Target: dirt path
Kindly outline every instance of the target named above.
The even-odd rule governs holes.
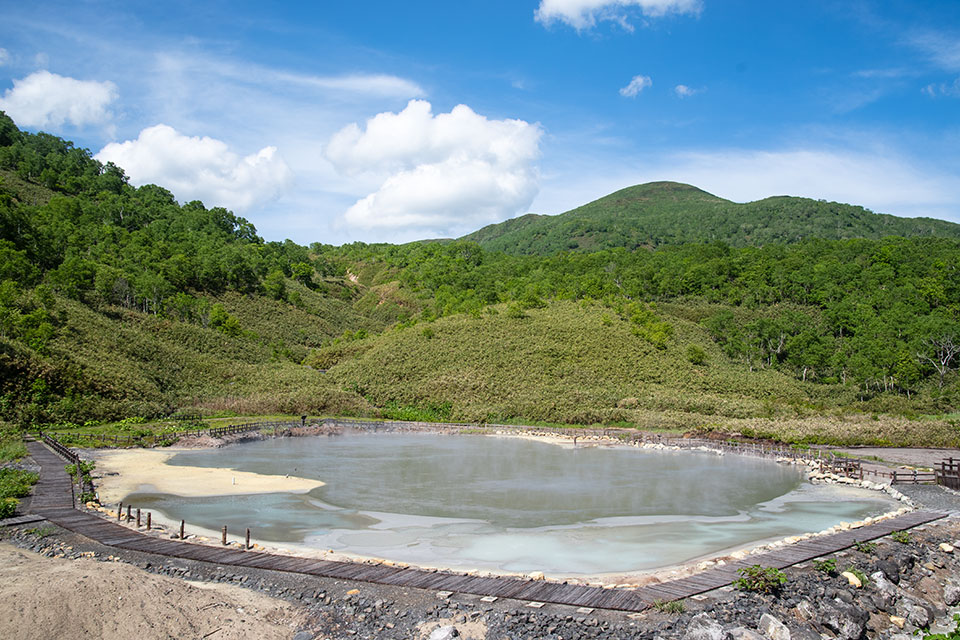
[[[231,585],[196,583],[155,575],[123,563],[83,559],[73,560],[42,557],[16,548],[8,543],[0,543],[0,631],[0,638],[45,639],[58,637],[101,638],[105,640],[196,638],[225,639],[229,638],[290,639],[296,631],[301,614],[285,602]]]

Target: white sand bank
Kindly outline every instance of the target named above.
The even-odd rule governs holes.
[[[97,488],[101,501],[105,503],[116,503],[130,493],[144,491],[172,494],[185,497],[200,497],[241,494],[272,493],[276,492],[303,493],[324,485],[321,481],[291,476],[268,475],[222,468],[207,468],[168,465],[167,461],[179,451],[174,449],[158,450],[138,449],[99,451],[93,456],[96,462]]]

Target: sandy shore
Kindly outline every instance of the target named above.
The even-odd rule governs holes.
[[[171,448],[162,450],[141,449],[131,450],[111,450],[91,452],[96,464],[96,485],[101,502],[109,504],[118,502],[131,493],[141,491],[164,493],[187,497],[202,497],[238,494],[273,493],[277,492],[304,493],[325,484],[321,481],[291,476],[267,475],[221,468],[211,468],[172,466],[166,462],[180,450]]]

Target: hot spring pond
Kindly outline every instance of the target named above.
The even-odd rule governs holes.
[[[858,489],[808,484],[799,468],[741,456],[628,448],[569,448],[526,439],[428,434],[353,434],[331,437],[273,439],[212,450],[181,452],[169,460],[168,465],[226,468],[272,475],[291,475],[321,480],[327,484],[303,495],[282,493],[193,498],[151,493],[133,493],[123,501],[215,531],[226,523],[232,533],[250,527],[255,538],[282,546],[302,545],[425,565],[571,575],[595,575],[647,570],[676,564],[769,539],[825,529],[841,521],[853,521],[890,510],[896,504],[882,495]]]

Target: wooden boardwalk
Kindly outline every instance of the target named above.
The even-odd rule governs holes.
[[[637,612],[644,610],[657,600],[677,600],[728,585],[737,577],[737,569],[754,564],[782,568],[852,546],[857,541],[866,541],[942,518],[945,514],[917,511],[875,524],[829,536],[822,536],[685,578],[648,586],[637,590],[611,589],[507,577],[486,577],[459,575],[419,569],[367,564],[329,561],[202,545],[148,535],[90,513],[74,510],[69,479],[64,470],[64,461],[40,442],[28,442],[27,446],[33,459],[41,466],[41,478],[35,489],[30,511],[64,528],[108,546],[129,550],[231,566],[264,569],[381,584],[574,606]]]

